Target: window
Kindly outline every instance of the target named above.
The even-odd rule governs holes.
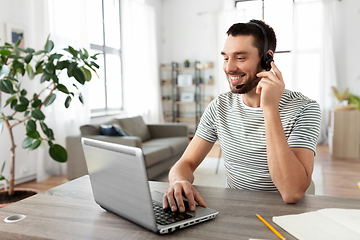
[[[120,0],[88,0],[87,3],[87,20],[89,28],[87,32],[90,45],[91,54],[99,53],[97,62],[100,66],[98,73],[100,79],[93,77],[92,82],[89,86],[90,97],[89,102],[90,108],[92,113],[119,111],[123,108],[122,71],[121,46],[121,32],[120,9]]]
[[[282,73],[286,88],[291,90],[293,82],[291,81],[293,68],[292,62],[293,58],[292,59],[293,27],[293,1],[285,0],[235,0],[236,9],[240,11],[244,16],[246,21],[250,21],[252,19],[262,19],[274,29],[277,37],[277,46],[274,60]],[[279,13],[281,13],[281,17],[279,17]]]

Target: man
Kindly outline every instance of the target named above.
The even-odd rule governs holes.
[[[191,210],[195,210],[195,201],[202,206],[207,207],[204,200],[193,186],[194,177],[193,173],[211,149],[215,140],[219,139],[224,158],[227,175],[227,187],[233,188],[266,191],[279,191],[285,203],[294,203],[302,199],[311,182],[317,139],[319,135],[320,123],[320,113],[319,104],[297,92],[285,91],[285,86],[281,73],[272,60],[276,47],[276,37],[273,29],[261,21],[253,20],[249,23],[240,23],[232,25],[227,32],[228,37],[221,54],[224,58],[223,68],[230,86],[231,92],[221,94],[209,104],[202,117],[195,136],[182,156],[169,172],[169,187],[163,198],[163,207],[182,212],[185,210],[182,195],[188,199]],[[273,71],[264,71],[266,67],[271,67]],[[268,66],[263,66],[264,58]]]

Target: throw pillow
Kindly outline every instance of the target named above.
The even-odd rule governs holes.
[[[112,136],[127,136],[127,134],[123,131],[119,125],[115,124],[113,125],[101,125],[100,128],[101,135]]]

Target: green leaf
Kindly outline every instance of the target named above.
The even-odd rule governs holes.
[[[27,64],[26,66],[26,70],[28,75],[31,80],[33,79],[35,75],[34,72],[34,71],[30,64]]]
[[[49,81],[50,79],[50,75],[46,73],[43,73],[43,74],[40,80],[40,83],[42,83],[46,81]]]
[[[45,102],[44,103],[44,104],[46,107],[52,104],[56,98],[56,93],[55,95],[54,93],[50,95],[49,98],[47,98]]]
[[[43,140],[39,139],[37,140],[29,147],[29,151],[35,150],[35,149],[39,147],[42,141]]]
[[[75,57],[77,57],[78,53],[73,47],[69,46],[68,45],[69,52]]]
[[[45,119],[45,115],[43,114],[41,110],[37,109],[34,109],[31,114],[32,117],[38,120],[43,120]]]
[[[29,54],[25,56],[24,60],[27,64],[30,63],[31,59],[32,61],[33,55],[34,54]]]
[[[39,55],[43,53],[45,53],[45,51],[43,50],[42,50],[35,52],[34,55]]]
[[[28,148],[32,145],[33,141],[33,138],[30,137],[26,137],[28,138],[25,138],[22,144],[23,149],[24,148]]]
[[[13,120],[15,119],[11,116],[5,116],[4,119],[7,120]]]
[[[11,54],[11,51],[10,51],[6,49],[2,49],[1,51],[0,49],[0,54],[4,56],[7,56]]]
[[[54,70],[54,65],[52,61],[49,61],[45,66],[45,70],[44,68],[45,72],[46,72],[50,74],[53,73],[55,69]]]
[[[28,106],[29,105],[23,104],[18,104],[14,106],[13,109],[18,112],[25,112],[27,110]]]
[[[68,108],[72,100],[73,99],[69,96],[68,96],[65,101],[65,104],[64,104],[66,108]]]
[[[0,174],[1,173],[2,174],[3,173],[6,162],[7,161],[4,161],[2,166]]]
[[[36,132],[36,122],[33,120],[28,120],[26,127],[26,131],[29,132],[27,131],[35,130]]]
[[[84,104],[83,99],[83,97],[81,93],[79,93],[79,101],[83,104]]]
[[[61,54],[55,53],[51,55],[50,56],[49,58],[52,60],[59,59],[64,55]]]
[[[54,74],[50,74],[52,75],[50,76],[52,80],[56,83],[60,82],[59,81],[59,77],[58,79],[57,75]]]
[[[9,94],[13,93],[13,85],[11,81],[7,80],[1,80],[0,83],[0,90],[6,93],[10,93]]]
[[[32,54],[36,51],[35,50],[31,48],[26,48],[24,51],[27,53]]]
[[[51,52],[54,47],[54,45],[53,41],[48,39],[45,45],[45,49],[44,49],[47,53]]]
[[[7,80],[10,80],[14,82],[18,82],[19,81],[15,78],[11,76],[9,76],[8,75]]]
[[[48,141],[49,146],[51,147],[55,146],[54,145],[52,141]]]
[[[10,68],[6,65],[2,65],[0,68],[0,80],[7,76],[10,72]]]
[[[58,84],[57,87],[58,90],[64,93],[69,94],[69,92],[65,85],[61,84]]]
[[[34,100],[34,102],[32,103],[32,107],[35,108],[39,107],[41,105],[42,101],[39,99],[38,99]]]
[[[24,88],[23,90],[21,90],[20,94],[22,95],[20,96],[24,96],[28,93],[27,92]]]
[[[30,111],[26,111],[24,115],[25,119],[30,113]]]
[[[26,135],[31,138],[36,139],[40,138],[40,135],[38,131],[34,130],[29,130],[31,131],[27,131]]]
[[[57,144],[56,144],[49,148],[49,154],[55,161],[62,162],[66,162],[68,157],[67,154],[66,149],[61,146]]]
[[[36,72],[39,72],[40,69],[42,69],[42,65],[44,62],[44,60],[40,61],[38,61],[35,66]]]
[[[99,65],[92,61],[91,62],[90,61],[91,65],[95,66],[98,70],[99,69]]]
[[[67,73],[69,78],[73,76],[73,71],[76,67],[77,69],[77,63],[75,62],[71,62],[67,67]]]
[[[87,59],[89,56],[88,51],[84,48],[83,47],[84,53],[84,57]]]
[[[85,75],[81,69],[82,68],[75,67],[77,68],[74,68],[72,72],[74,77],[80,84],[84,85],[84,84],[86,80]]]
[[[68,67],[70,63],[68,62],[70,61],[59,61],[58,63],[57,61],[56,67],[55,65],[56,69],[60,70],[64,70],[63,69]]]
[[[40,121],[40,125],[44,133],[48,128],[47,125],[42,121]]]
[[[49,139],[54,140],[54,137],[53,130],[49,128],[50,129],[45,130],[44,132],[46,136],[48,136]]]
[[[89,58],[91,58],[95,60],[97,60],[97,55],[103,54],[101,53],[97,53],[95,54],[94,55]]]
[[[20,96],[19,99],[21,104],[26,105],[30,104],[29,103],[29,100],[25,97],[24,96]]]
[[[85,78],[85,79],[88,83],[92,78],[92,75],[90,71],[91,70],[89,70],[82,66],[81,69],[83,71]]]
[[[19,46],[22,39],[23,38],[19,38],[15,44],[16,47]]]
[[[14,60],[13,64],[13,68],[16,69],[24,69],[24,64],[16,60]]]
[[[13,109],[17,103],[18,100],[15,98],[15,99],[11,101],[10,107]],[[16,97],[16,96],[15,95],[15,97]]]

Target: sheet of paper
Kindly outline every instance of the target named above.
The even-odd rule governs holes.
[[[295,237],[301,240],[321,240],[354,239],[360,239],[359,227],[360,215],[360,210],[356,209],[324,209],[318,211],[292,215],[278,216],[273,217],[273,222],[281,227]]]

